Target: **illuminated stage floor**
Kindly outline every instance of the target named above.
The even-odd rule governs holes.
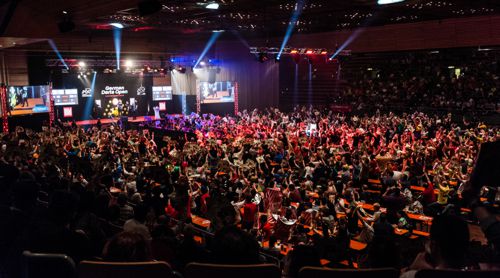
[[[137,116],[136,118],[132,117],[128,117],[128,122],[131,123],[138,123],[145,122],[149,120],[155,120],[154,116]],[[95,125],[97,124],[97,120],[86,120],[82,121],[78,121],[75,123],[79,126],[84,125]],[[120,118],[116,117],[117,118],[105,118],[101,119],[101,123],[103,124],[107,124],[116,123],[118,122]]]

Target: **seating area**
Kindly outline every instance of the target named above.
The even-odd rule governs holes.
[[[500,0],[181,0],[31,0],[2,0],[0,8],[0,278],[327,278],[421,278],[500,277]]]

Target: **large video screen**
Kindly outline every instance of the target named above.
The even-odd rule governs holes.
[[[157,101],[172,100],[172,86],[153,86],[152,89],[152,97],[153,101]]]
[[[11,116],[22,115],[36,113],[44,113],[48,112],[48,106],[49,102],[48,97],[49,86],[11,86],[7,88],[8,96],[7,107]]]
[[[57,106],[61,106],[78,105],[78,89],[53,89],[52,91],[52,95],[54,99],[54,105]]]
[[[234,102],[235,86],[235,82],[225,81],[223,82],[217,82],[213,83],[205,82],[199,82],[199,88],[198,88],[200,95],[200,99],[202,104],[225,103]]]

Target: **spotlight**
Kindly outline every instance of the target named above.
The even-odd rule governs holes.
[[[78,66],[81,68],[85,67],[86,65],[87,64],[83,61],[79,61],[81,62],[78,62]]]
[[[384,5],[398,3],[406,1],[404,0],[378,0],[377,3],[379,5]]]
[[[133,67],[133,61],[129,60],[127,60],[125,61],[125,65],[128,69],[129,68]]]
[[[206,66],[206,62],[204,61],[202,61],[198,64],[201,66]]]
[[[321,55],[327,55],[328,53],[326,50],[322,50],[321,53]]]
[[[125,26],[121,23],[115,22],[114,23],[110,23],[109,25],[119,29],[123,29],[124,27]]]
[[[297,54],[298,52],[298,50],[294,49],[293,50],[292,49],[290,53],[293,54]]]
[[[307,49],[306,54],[313,54],[313,51],[312,50],[308,50]]]
[[[274,59],[275,63],[279,63],[280,59],[280,56],[277,54],[275,54]]]
[[[211,3],[210,3],[205,6],[206,9],[216,10],[219,9],[219,4],[215,2]]]
[[[215,30],[212,30],[212,33],[221,33],[225,32],[225,30],[219,29]]]

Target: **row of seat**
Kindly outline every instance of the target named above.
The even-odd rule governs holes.
[[[59,254],[36,254],[27,251],[23,253],[25,260],[25,277],[30,278],[48,277],[55,278],[133,278],[138,277],[157,278],[169,278],[182,277],[181,275],[173,271],[168,263],[156,261],[150,262],[114,262],[82,261],[75,269],[75,264],[72,259],[65,255]],[[184,277],[189,278],[211,277],[226,278],[254,278],[258,277],[275,278],[281,278],[282,274],[278,266],[271,264],[247,265],[225,265],[193,263],[187,265]],[[299,278],[371,278],[375,277],[398,278],[400,274],[399,270],[389,268],[381,269],[362,269],[358,270],[348,269],[333,269],[317,267],[303,267],[299,273]],[[423,270],[416,273],[415,278],[445,278],[449,277],[458,278],[487,278],[500,277],[500,271],[466,271],[444,270]]]

